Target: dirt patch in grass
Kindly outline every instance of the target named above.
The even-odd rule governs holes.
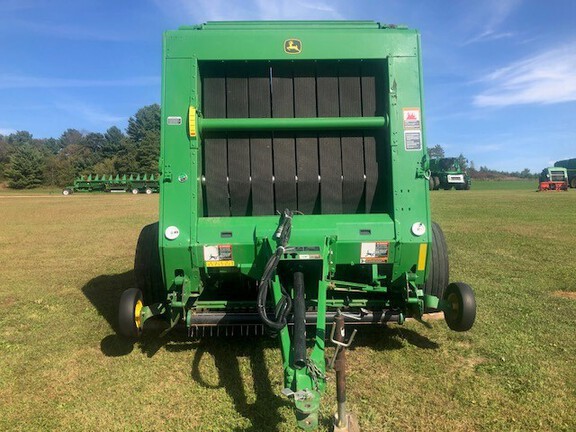
[[[567,299],[576,300],[576,292],[562,291],[555,291],[553,294],[554,297],[566,298]]]
[[[444,318],[444,313],[442,312],[433,312],[435,313],[430,313],[423,315],[423,320],[426,321],[432,321],[443,320]]]

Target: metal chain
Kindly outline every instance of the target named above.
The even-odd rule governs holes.
[[[307,370],[313,381],[314,385],[314,390],[319,390],[318,379],[319,379],[325,380],[325,375],[320,369],[311,359],[312,358],[307,358],[306,363]]]

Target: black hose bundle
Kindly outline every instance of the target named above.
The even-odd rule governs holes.
[[[289,209],[285,209],[281,216],[278,228],[274,234],[277,244],[277,248],[268,261],[266,265],[260,281],[257,299],[257,306],[258,312],[264,324],[275,332],[279,331],[287,325],[287,318],[291,311],[292,307],[292,299],[281,285],[282,296],[275,308],[275,315],[273,319],[269,318],[266,311],[266,302],[271,280],[276,270],[278,263],[284,252],[290,238],[293,213]]]

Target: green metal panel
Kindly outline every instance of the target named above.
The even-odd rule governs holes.
[[[413,30],[379,28],[375,26],[366,28],[349,28],[345,26],[338,26],[319,28],[313,25],[310,27],[302,24],[295,26],[284,26],[276,27],[272,24],[264,27],[247,25],[237,29],[207,25],[201,30],[187,30],[169,31],[164,34],[168,44],[164,55],[168,58],[194,58],[205,60],[301,60],[341,59],[382,59],[391,56],[417,56],[417,33]],[[283,48],[285,40],[296,39],[302,41],[302,49],[298,55],[285,53]],[[226,34],[234,34],[233,38],[226,40]]]
[[[167,126],[167,118],[173,116],[185,117],[189,106],[196,103],[195,91],[196,62],[192,59],[169,59],[164,62],[164,76],[170,78],[163,81],[161,164],[162,175],[160,209],[160,246],[162,250],[163,267],[166,286],[169,290],[174,288],[174,278],[181,273],[198,284],[197,270],[191,267],[189,245],[195,241],[198,210],[198,194],[196,190],[198,179],[197,145],[188,136],[185,119],[178,125]],[[168,240],[163,231],[170,226],[178,227],[180,234],[176,240]]]
[[[422,114],[422,105],[419,39],[417,32],[403,28],[384,28],[373,22],[311,22],[260,23],[213,23],[166,33],[164,41],[164,79],[163,83],[161,168],[163,172],[160,223],[165,282],[167,287],[173,286],[175,275],[181,273],[194,280],[191,287],[200,288],[197,269],[203,267],[202,246],[211,243],[222,243],[221,239],[209,239],[207,233],[218,233],[243,222],[236,219],[211,219],[209,228],[203,228],[209,219],[202,218],[201,155],[200,132],[250,130],[284,130],[294,128],[320,130],[324,128],[380,128],[389,147],[384,153],[389,155],[379,162],[389,177],[388,181],[382,179],[386,215],[393,220],[394,234],[380,240],[394,242],[396,259],[392,280],[397,280],[417,262],[418,256],[410,244],[430,243],[430,233],[417,238],[411,232],[412,223],[419,222],[430,227],[427,184],[425,177],[426,168],[423,115],[420,120],[420,148],[414,151],[406,151],[403,118],[403,108],[417,108]],[[380,117],[369,118],[245,119],[205,119],[198,117],[198,137],[189,137],[188,106],[199,107],[201,91],[198,62],[209,60],[229,61],[240,60],[247,62],[261,60],[318,61],[323,59],[355,59],[360,62],[366,59],[379,59],[385,62],[387,93],[378,96],[387,99],[389,110]],[[253,267],[251,261],[256,253],[255,238],[244,238],[233,245],[244,261],[235,263],[240,267]],[[300,39],[302,48],[298,55],[285,53],[284,44],[287,39]],[[175,240],[167,240],[163,231],[170,226],[177,226],[181,235]],[[340,240],[335,252],[352,264],[360,258],[343,255],[344,241]],[[323,222],[319,228],[311,223],[309,231],[327,235],[333,231]],[[181,118],[180,125],[168,125],[168,117]],[[417,271],[418,282],[424,280],[424,271]],[[267,222],[270,231],[277,221],[273,219]],[[349,241],[359,246],[362,239],[354,238]],[[359,224],[363,224],[361,215],[355,215]],[[253,231],[254,221],[245,222]]]

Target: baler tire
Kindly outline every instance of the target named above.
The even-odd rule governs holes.
[[[142,333],[141,311],[143,306],[143,299],[142,292],[136,288],[131,288],[124,291],[120,299],[118,320],[120,333],[125,337],[134,338],[139,337]]]
[[[140,233],[136,247],[134,263],[134,273],[136,281],[136,285],[142,292],[146,306],[156,303],[162,303],[166,301],[166,295],[162,276],[160,258],[158,244],[159,237],[158,236],[159,224],[157,222],[143,227]]]
[[[140,191],[136,188],[133,188],[131,191],[132,194],[137,195],[139,192]]]
[[[149,195],[153,193],[152,189],[148,188],[146,188],[145,192],[148,196]]]
[[[429,189],[430,191],[434,190],[434,183],[435,185],[433,177],[430,177],[429,180]]]
[[[476,303],[474,293],[470,286],[462,282],[456,282],[448,285],[443,299],[449,304],[444,313],[446,322],[449,328],[455,331],[461,332],[470,330],[475,321],[476,313]]]
[[[572,188],[576,188],[576,177],[574,177],[570,182],[570,187]]]
[[[71,194],[72,193],[70,189],[66,188],[67,189],[63,189],[62,194],[65,196],[67,196]]]
[[[440,181],[439,177],[435,176],[433,177],[434,185],[434,190],[439,190],[440,182]]]
[[[436,222],[432,222],[432,242],[429,261],[429,266],[428,277],[424,286],[424,294],[435,296],[442,299],[449,282],[449,264],[448,251],[445,237],[441,228]],[[427,308],[424,312],[434,312],[439,309]]]

